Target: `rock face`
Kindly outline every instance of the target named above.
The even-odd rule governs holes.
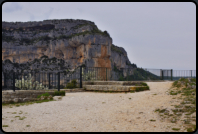
[[[94,22],[83,20],[63,19],[65,20],[47,20],[36,22],[2,22],[2,63],[3,71],[10,70],[23,70],[27,69],[36,70],[64,70],[68,68],[72,69],[84,64],[88,67],[103,67],[114,68],[112,67],[121,68],[133,68],[137,66],[131,64],[124,49],[116,46],[112,44],[112,39],[107,31],[102,32],[102,31],[98,29]]]

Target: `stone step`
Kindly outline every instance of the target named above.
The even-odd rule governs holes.
[[[84,92],[86,91],[82,88],[76,88],[74,89],[60,89],[60,91],[65,91],[66,93],[73,92]]]
[[[86,91],[95,91],[93,90],[98,91],[126,91],[124,92],[131,91],[136,91],[137,88],[142,87],[147,87],[145,86],[129,86],[115,85],[83,85],[83,89],[84,87]]]
[[[129,85],[133,85],[140,84],[143,82],[141,81],[92,81],[94,82],[88,81],[83,81],[82,84],[85,85],[127,85],[125,86]]]
[[[72,89],[60,89],[60,91],[65,91],[66,93],[71,92],[85,92],[84,88],[76,88]],[[54,90],[52,91],[59,91],[56,89],[50,89],[50,91]]]

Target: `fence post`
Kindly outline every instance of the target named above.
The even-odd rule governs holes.
[[[192,69],[191,71],[191,79],[192,77]]]
[[[162,80],[164,80],[164,73],[162,69]]]
[[[160,69],[161,73],[161,80],[163,80],[163,71],[164,70]]]
[[[58,72],[58,91],[60,91],[60,72]]]
[[[107,80],[107,67],[106,69],[106,82]]]
[[[40,71],[39,73],[39,84],[40,82]]]
[[[58,72],[58,91],[60,91],[60,72]]]
[[[173,70],[171,68],[171,81],[174,79],[172,78],[173,76]]]
[[[6,81],[6,73],[4,71],[4,88],[7,88]]]
[[[49,83],[48,81],[49,85],[49,90],[50,88],[50,73],[48,73],[49,77]]]
[[[13,72],[13,90],[15,93],[15,72]]]
[[[82,66],[80,66],[80,88],[82,88]]]

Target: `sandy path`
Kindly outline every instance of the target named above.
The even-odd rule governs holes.
[[[130,131],[134,132],[141,131],[159,132],[174,131],[170,129],[173,127],[178,127],[182,129],[179,131],[184,131],[179,124],[171,123],[160,121],[159,114],[154,112],[156,108],[163,108],[167,107],[171,108],[172,106],[171,100],[172,96],[166,94],[166,92],[170,87],[172,82],[146,82],[150,87],[150,91],[146,91],[133,93],[100,93],[90,92],[68,93],[63,97],[61,101],[54,101],[42,103],[37,103],[26,106],[14,107],[13,108],[5,107],[2,108],[2,125],[7,125],[10,127],[3,127],[3,130],[7,132],[13,131],[22,132],[31,132],[29,131],[40,132],[55,132],[78,131]],[[22,120],[14,116],[25,116],[26,118]],[[150,121],[151,119],[156,120],[155,122]],[[24,113],[19,114],[21,110]],[[17,114],[12,114],[13,112],[17,112]],[[25,126],[30,124],[30,127]]]

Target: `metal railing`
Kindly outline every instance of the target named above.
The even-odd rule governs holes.
[[[43,72],[45,71],[37,72],[32,71],[14,72],[12,71],[8,73],[4,72],[4,74],[2,71],[2,89],[5,90],[19,90],[21,89],[26,90],[30,89],[34,90],[41,89],[58,89],[58,91],[61,89],[66,87],[68,83],[69,82],[74,79],[78,80],[77,81],[77,85],[82,88],[82,81],[137,81],[159,80],[177,80],[183,77],[184,78],[196,78],[196,70],[185,70],[159,69],[137,68],[123,68],[117,69],[116,67],[112,68],[98,67],[81,67],[83,66],[79,67],[74,70],[69,70],[61,72]]]
[[[95,81],[93,80],[106,81],[111,80],[111,70],[112,72],[111,68],[99,67],[83,67],[82,70],[82,80],[85,81]]]
[[[187,78],[196,78],[196,70],[182,70],[164,69],[157,69],[139,68],[123,68],[117,69],[116,67],[112,68],[96,67],[98,68],[88,67],[84,67],[83,70],[82,75],[83,73],[83,81],[92,81],[96,80],[105,81],[113,81],[111,80],[118,81],[133,81],[152,80],[180,80],[178,79],[182,77]],[[179,73],[180,75],[177,74]]]
[[[78,80],[77,81],[77,86],[83,87],[82,86],[82,77],[80,81],[80,68],[82,67],[80,67],[70,71],[56,72],[46,72],[42,71],[38,72],[32,71],[14,72],[13,71],[9,73],[2,73],[2,90],[14,90],[12,91],[19,90],[26,90],[33,89],[31,90],[48,89],[58,89],[58,91],[61,89],[66,87],[67,83],[74,79]]]
[[[196,70],[173,70],[173,80],[177,80],[181,78],[181,77],[184,78],[196,78]]]

